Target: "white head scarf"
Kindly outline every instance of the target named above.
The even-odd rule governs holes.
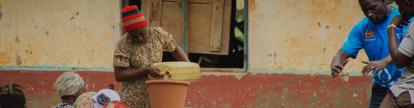
[[[80,91],[81,90],[85,87],[85,83],[82,77],[77,74],[73,72],[65,72],[57,78],[54,84],[54,88],[57,92],[59,96],[64,96],[73,95]]]
[[[95,101],[94,108],[102,108],[103,106],[103,105],[113,102],[119,102],[121,101],[120,96],[116,91],[109,89],[103,89],[101,90],[93,97],[94,103]]]

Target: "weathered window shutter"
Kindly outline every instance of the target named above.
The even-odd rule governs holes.
[[[214,54],[219,55],[227,55],[229,49],[230,29],[231,7],[231,0],[189,0],[188,13],[188,48],[190,53]],[[167,31],[171,33],[176,41],[181,45],[182,37],[182,21],[180,0],[143,0],[142,7],[144,12],[150,20],[151,26],[158,26],[162,27]]]

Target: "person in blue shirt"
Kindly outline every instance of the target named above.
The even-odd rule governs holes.
[[[355,58],[358,54],[359,50],[364,49],[368,57],[369,62],[362,62],[366,64],[362,70],[362,75],[367,75],[371,71],[373,71],[373,81],[372,92],[370,101],[369,108],[378,108],[387,93],[390,86],[397,82],[402,73],[404,69],[396,67],[396,65],[391,63],[391,57],[389,56],[388,45],[388,40],[387,27],[392,21],[394,17],[400,15],[398,9],[391,6],[386,5],[383,0],[359,0],[360,7],[366,17],[364,18],[352,28],[345,42],[340,50],[336,54],[333,58],[331,64],[331,73],[333,78],[337,77],[347,63],[349,58]],[[400,43],[402,39],[408,31],[408,26],[402,26],[402,27],[396,29],[397,39]]]

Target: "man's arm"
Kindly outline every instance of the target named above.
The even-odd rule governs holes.
[[[182,48],[183,47],[181,47],[178,45],[176,45],[176,49],[172,52],[171,51],[172,54],[177,60],[182,61],[190,62],[190,60],[189,60],[187,55]]]
[[[151,74],[149,75],[154,76],[158,77],[162,76],[157,68],[153,67],[135,68],[130,69],[125,67],[114,67],[114,73],[116,81],[121,82],[129,82],[133,81],[138,78],[148,77],[147,76],[147,74]]]
[[[388,37],[389,43],[388,41],[390,54],[392,58],[392,62],[398,66],[398,67],[402,67],[408,65],[409,63],[410,58],[407,56],[398,51],[398,44],[396,38],[396,34],[395,30],[396,26],[389,26],[387,29],[388,33]],[[401,18],[399,17],[395,17],[392,23],[392,24],[396,25],[400,22]]]
[[[341,72],[348,61],[348,58],[353,57],[351,58],[355,58],[357,55],[359,51],[359,50],[363,48],[363,43],[362,36],[363,36],[365,31],[364,30],[367,23],[367,22],[363,20],[354,26],[348,35],[346,40],[339,51],[336,54],[333,58],[331,62],[331,69],[332,77],[334,78],[339,75],[340,71]]]
[[[339,75],[340,71],[341,72],[348,61],[349,60],[347,60],[350,56],[341,50],[339,50],[333,58],[331,62],[331,73],[333,78],[334,78]]]

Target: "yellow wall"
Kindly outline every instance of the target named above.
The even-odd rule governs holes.
[[[352,0],[249,0],[249,57],[251,70],[298,70],[303,72],[328,73],[330,69],[330,62],[334,54],[338,51],[352,27],[355,24],[364,17],[357,0]],[[365,53],[361,51],[357,60],[351,61],[344,71],[358,71],[362,70],[362,65],[361,60],[367,60]]]
[[[120,36],[120,4],[119,0],[0,0],[0,7],[2,14],[0,21],[0,66],[62,66],[85,67],[100,67],[111,68],[113,50]],[[307,72],[328,72],[330,62],[332,57],[342,44],[352,26],[358,22],[363,16],[357,1],[351,0],[249,0],[249,64],[251,70],[295,70]],[[350,62],[345,71],[361,71],[362,65],[359,61],[367,59],[364,53],[360,53],[359,59]]]
[[[0,66],[52,66],[97,67],[112,67],[112,59],[113,49],[120,35],[120,0],[0,0],[0,7],[3,13],[0,19]]]

